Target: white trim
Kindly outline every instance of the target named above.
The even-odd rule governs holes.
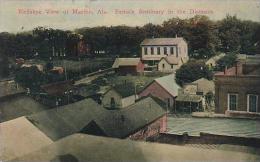
[[[258,95],[256,94],[247,94],[247,112],[253,113],[257,113],[258,111]],[[255,96],[256,96],[256,112],[250,112],[249,109],[249,97],[250,95]]]
[[[238,101],[238,94],[236,93],[228,93],[227,99],[228,103],[228,111],[237,111]],[[230,110],[230,95],[236,95],[236,110]]]

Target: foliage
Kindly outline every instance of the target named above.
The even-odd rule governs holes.
[[[212,73],[208,68],[208,66],[206,66],[204,61],[200,60],[190,60],[189,62],[181,66],[176,72],[176,82],[181,85],[186,84],[184,83],[189,83],[204,77],[204,78],[211,79],[212,79]]]
[[[195,15],[194,17],[185,19],[173,18],[163,22],[161,25],[157,25],[149,23],[139,27],[119,26],[113,26],[107,27],[103,26],[88,28],[90,27],[81,28],[74,31],[67,31],[56,29],[42,27],[38,27],[31,31],[14,34],[5,32],[0,33],[0,52],[6,56],[29,58],[38,57],[48,59],[54,55],[58,55],[64,57],[78,57],[78,43],[83,35],[83,45],[90,47],[90,54],[96,57],[95,51],[104,51],[109,55],[115,57],[119,56],[124,57],[129,57],[138,56],[140,53],[140,42],[146,38],[173,37],[177,36],[185,38],[189,45],[189,53],[191,57],[201,59],[209,58],[214,55],[215,55],[216,51],[227,52],[232,52],[249,54],[260,53],[260,23],[245,20],[241,20],[234,16],[227,15],[225,18],[219,21],[212,21],[206,16]]]
[[[38,87],[45,81],[43,73],[39,71],[37,67],[36,66],[32,66],[30,67],[24,67],[20,69],[16,73],[15,77],[15,81],[17,82],[21,85],[27,88],[29,88],[33,89]]]
[[[215,68],[215,71],[223,71],[226,67],[229,68],[231,67],[235,64],[237,57],[238,56],[234,53],[227,53],[224,57],[220,59],[216,62],[217,64]]]

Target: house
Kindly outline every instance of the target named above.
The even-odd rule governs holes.
[[[181,57],[184,60],[188,60],[188,47],[187,43],[184,38],[180,37],[175,37],[177,38],[156,38],[146,39],[142,41],[140,45],[141,47],[142,53],[141,58],[143,62],[147,65],[151,66],[156,65],[159,63],[162,58],[167,57],[171,57],[170,60],[170,65],[178,63]]]
[[[112,67],[115,71],[117,73],[123,75],[132,74],[134,75],[144,72],[144,66],[140,59],[141,58],[116,58]]]
[[[176,99],[176,106],[179,112],[180,111],[187,111],[191,112],[198,111],[202,111],[207,108],[212,108],[214,105],[214,82],[209,80],[205,78],[201,78],[191,83],[185,84],[182,89],[180,89],[178,93],[178,97]]]
[[[227,54],[223,53],[220,53],[222,54],[219,54],[215,56],[214,56],[207,60],[205,64],[211,68],[216,66],[218,60],[219,60],[225,56]]]
[[[59,66],[54,66],[50,71],[57,74],[63,74],[64,72],[64,68]]]
[[[166,131],[166,113],[160,103],[156,101],[151,97],[147,97],[139,100],[132,105],[124,109],[114,110],[108,110],[104,108],[91,99],[85,99],[78,102],[60,107],[55,108],[47,111],[35,114],[28,116],[28,120],[35,124],[41,131],[53,140],[57,140],[75,133],[81,133],[119,138],[144,139],[149,137]]]
[[[188,61],[187,58],[180,58],[182,57],[177,58],[173,56],[169,56],[165,57],[162,57],[157,66],[158,70],[159,71],[165,73],[172,73],[176,71],[176,70],[180,68],[181,64],[182,65]]]
[[[48,84],[42,85],[41,84],[41,89],[49,95],[54,96],[61,96],[65,94],[67,92],[73,89],[73,81],[71,80],[65,80],[67,81],[62,81]]]
[[[235,66],[224,70],[224,72],[219,72],[214,75],[215,79],[215,105],[216,103],[215,113],[225,114],[228,116],[260,116],[260,105],[259,101],[260,89],[260,55],[250,55],[252,56],[242,55],[244,56],[239,55],[237,62]]]
[[[131,83],[127,83],[123,84],[117,84],[111,87],[107,92],[103,94],[102,103],[103,106],[109,109],[113,109],[124,108],[130,105],[135,103],[136,98],[137,100],[136,86]]]
[[[23,64],[22,63],[21,68],[25,68],[23,67],[28,68],[34,66],[36,66],[39,71],[42,72],[43,72],[44,68],[43,65],[39,64]]]
[[[169,111],[174,111],[175,103],[175,98],[176,98],[178,94],[178,89],[181,87],[176,83],[175,79],[175,75],[173,74],[171,74],[169,75],[155,79],[142,90],[138,95],[140,97],[146,96],[150,95],[158,98],[164,102]]]

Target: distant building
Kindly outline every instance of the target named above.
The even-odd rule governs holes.
[[[26,93],[26,90],[22,87],[17,84],[19,83],[17,83],[13,80],[8,80],[6,81],[1,81],[0,84],[0,99],[5,97],[12,96],[20,94],[22,94]]]
[[[214,82],[204,78],[201,78],[191,83],[185,84],[182,89],[180,89],[178,93],[178,97],[176,99],[176,106],[179,112],[180,111],[192,112],[197,111],[203,111],[206,109],[204,108],[209,108],[214,106]]]
[[[181,37],[178,37],[174,38],[155,38],[147,39],[143,40],[143,41],[140,46],[141,46],[142,53],[141,58],[144,63],[150,65],[157,65],[160,61],[161,59],[166,57],[170,57],[171,62],[169,63],[167,62],[168,64],[173,65],[172,63],[180,63],[177,61],[181,60],[179,59],[188,60],[188,46],[186,41]],[[160,67],[157,69],[161,69],[162,68]],[[161,65],[162,66],[163,62]]]
[[[180,66],[187,62],[188,61],[187,58],[179,58],[181,57],[177,58],[172,56],[168,56],[166,57],[162,57],[157,66],[158,70],[158,71],[166,73],[172,73],[176,71],[176,70],[180,68]]]
[[[50,70],[51,72],[59,74],[63,74],[64,72],[64,68],[59,66],[54,66],[53,69]]]
[[[131,74],[136,75],[136,74],[144,72],[144,66],[140,59],[141,58],[116,58],[116,59],[112,67],[118,74],[124,75]]]
[[[207,60],[205,64],[209,66],[210,67],[215,67],[218,60],[219,60],[225,56],[226,54],[225,53],[221,53],[221,54],[214,56]]]
[[[124,108],[132,104],[134,104],[137,97],[135,89],[135,86],[131,83],[128,83],[124,84],[118,84],[114,86],[104,94],[102,100],[102,105],[107,108],[110,109],[115,109]]]
[[[148,96],[150,95],[158,98],[164,102],[165,103],[165,107],[167,107],[169,111],[174,111],[175,102],[175,98],[176,98],[178,94],[178,89],[181,87],[176,83],[175,79],[175,75],[174,74],[170,74],[172,75],[169,75],[155,79],[148,85],[138,94],[140,96],[138,97]]]
[[[259,100],[260,90],[260,55],[246,56],[248,55],[239,55],[237,64],[233,67],[224,70],[224,72],[220,72],[215,74],[215,101],[216,107],[215,112],[218,113],[225,114],[228,116],[253,116],[260,115],[260,104]]]
[[[24,67],[26,68],[34,66],[36,66],[39,71],[42,72],[43,72],[44,67],[42,66],[44,65],[38,64],[23,64],[22,63],[21,68],[25,68]]]

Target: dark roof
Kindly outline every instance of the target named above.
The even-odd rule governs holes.
[[[159,118],[165,114],[165,110],[150,97],[148,97],[128,107],[121,110],[107,110],[99,105],[91,99],[87,99],[68,105],[39,113],[32,115],[27,117],[30,121],[42,131],[49,137],[53,140],[56,140],[75,133],[80,132],[90,132],[89,128],[94,129],[95,125],[99,127],[95,128],[98,134],[104,134],[111,137],[123,138],[133,133]],[[93,131],[90,133],[93,134]]]
[[[127,83],[125,84],[117,84],[112,87],[112,89],[116,91],[117,93],[123,97],[127,97],[135,94],[135,87],[133,83]]]
[[[53,140],[56,140],[75,133],[80,131],[82,129],[89,123],[94,119],[92,118],[98,114],[102,116],[104,111],[101,111],[103,108],[96,103],[96,102],[91,99],[86,99],[75,103],[63,106],[50,110],[31,115],[27,117],[30,121],[42,131],[49,137]]]
[[[32,98],[28,96],[24,95],[16,95],[18,96],[13,96],[1,101],[0,102],[0,122],[4,122],[5,121],[10,120],[23,116],[28,115],[39,112],[45,110],[49,109],[48,107],[41,104],[36,101]]]
[[[42,85],[41,87],[44,91],[50,95],[56,96],[57,95],[64,95],[64,92],[72,89],[73,87],[73,82],[72,80],[69,80],[65,81],[58,82]]]

